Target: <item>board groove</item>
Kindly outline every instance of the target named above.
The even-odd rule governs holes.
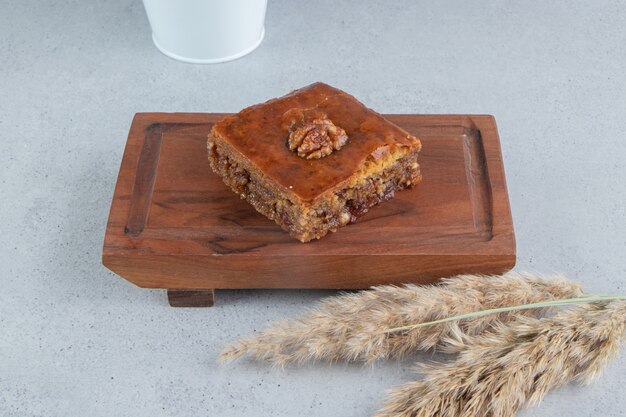
[[[472,204],[472,208],[474,224],[479,234],[485,241],[491,240],[493,236],[492,225],[491,195],[490,184],[488,180],[487,166],[484,149],[481,136],[479,131],[475,129],[471,129],[471,133],[466,136],[463,142],[464,146],[466,174],[467,173],[469,193]]]
[[[163,133],[162,124],[156,123],[146,127],[144,139],[138,163],[131,200],[131,204],[127,224],[125,228],[125,233],[132,238],[138,238],[145,226],[147,220],[156,178],[159,158]]]

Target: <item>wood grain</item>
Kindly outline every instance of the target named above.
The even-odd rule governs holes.
[[[397,193],[395,198],[372,209],[356,223],[314,242],[303,244],[293,239],[229,190],[210,169],[206,154],[206,137],[213,123],[221,118],[223,114],[182,114],[144,113],[135,115],[130,131],[111,208],[103,249],[103,264],[140,287],[186,289],[257,288],[362,288],[385,283],[428,283],[441,277],[461,273],[500,274],[515,265],[515,242],[497,129],[493,117],[468,115],[386,115],[388,119],[420,138],[424,144],[420,159],[424,181],[417,188]]]

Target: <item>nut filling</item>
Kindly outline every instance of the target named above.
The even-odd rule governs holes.
[[[336,126],[330,119],[315,119],[297,128],[290,133],[288,141],[289,150],[296,152],[299,157],[306,159],[319,159],[329,155],[334,151],[341,149],[348,142],[348,137],[344,129]]]

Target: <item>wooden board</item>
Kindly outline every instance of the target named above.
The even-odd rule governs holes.
[[[388,119],[420,138],[423,144],[420,161],[424,182],[412,190],[398,192],[395,198],[372,209],[357,222],[319,240],[305,244],[296,241],[229,190],[210,169],[206,153],[206,137],[211,127],[224,114],[180,114],[144,113],[136,115],[132,123],[112,203],[103,249],[103,262],[106,267],[141,287],[183,290],[242,288],[366,288],[377,284],[428,283],[440,277],[463,273],[500,274],[515,265],[515,241],[497,130],[493,117],[466,115],[386,115]]]

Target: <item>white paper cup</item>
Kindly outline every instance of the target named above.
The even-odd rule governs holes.
[[[174,59],[191,63],[216,63],[234,60],[251,52],[259,46],[264,36],[264,24],[267,0],[142,0],[151,26],[153,42],[162,53]]]

